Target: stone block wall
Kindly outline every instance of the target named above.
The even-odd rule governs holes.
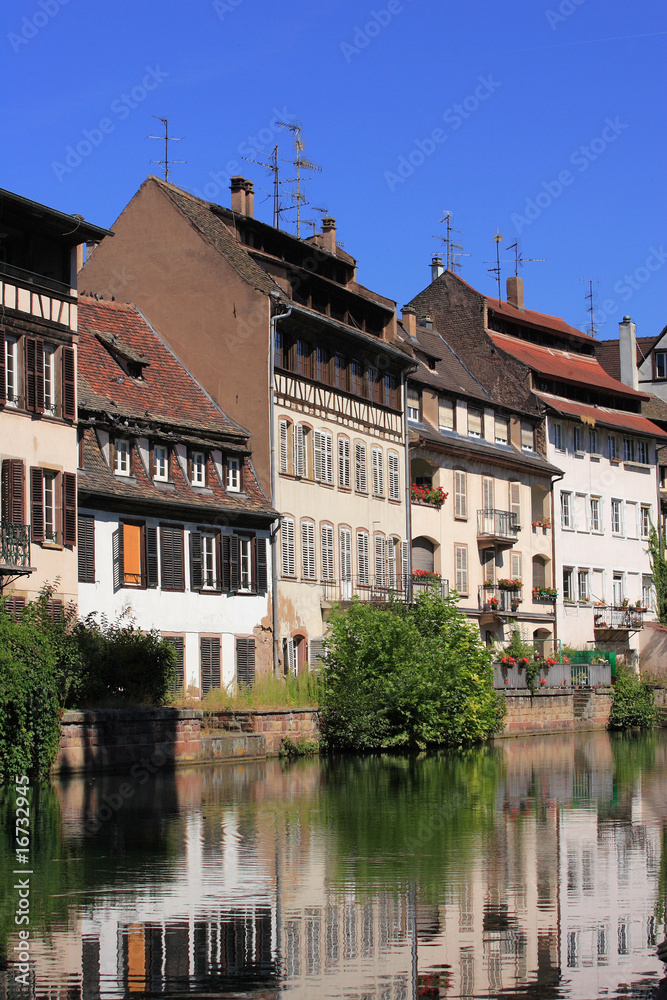
[[[296,709],[276,709],[228,712],[218,711],[206,716],[205,723],[207,729],[213,732],[218,729],[232,730],[236,728],[243,732],[263,734],[268,755],[274,755],[279,752],[283,738],[288,737],[296,742],[302,740],[319,742],[319,713],[316,708]]]
[[[593,689],[561,689],[539,690],[532,696],[529,690],[520,690],[506,693],[507,713],[501,737],[603,729],[608,725],[612,701],[610,688]]]

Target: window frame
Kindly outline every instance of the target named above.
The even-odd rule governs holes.
[[[190,468],[190,486],[202,488],[207,486],[207,455],[204,450],[196,449],[190,452],[189,462]]]
[[[235,456],[228,456],[226,460],[226,474],[225,478],[226,486],[226,491],[237,493],[242,492],[242,463],[240,458]]]
[[[131,461],[132,447],[131,439],[127,438],[113,438],[113,470],[115,475],[126,478],[132,475]]]
[[[562,530],[574,530],[574,513],[572,501],[573,495],[571,491],[560,490],[560,521]]]
[[[159,443],[153,443],[153,467],[152,471],[153,475],[153,480],[157,482],[169,482],[170,478],[170,450],[169,446]],[[159,466],[164,461],[164,474],[159,470]],[[164,452],[164,458],[158,458],[158,452]]]
[[[612,534],[618,537],[622,537],[624,533],[623,504],[622,499],[616,498],[612,498],[610,504],[611,528]]]
[[[400,502],[401,498],[400,479],[400,458],[398,452],[389,448],[387,456],[388,498],[390,502]]]
[[[652,522],[651,511],[652,513],[652,505],[642,503],[640,506],[640,538],[647,541],[650,537]]]

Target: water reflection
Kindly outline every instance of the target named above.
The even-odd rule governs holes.
[[[610,738],[607,733],[501,741],[493,747],[461,754],[245,764],[160,771],[143,782],[124,776],[73,778],[39,792],[33,831],[31,922],[32,996],[88,1000],[108,997],[205,995],[296,998],[539,997],[655,996],[664,969],[654,952],[663,937],[667,891],[667,799],[664,782],[667,732],[646,737]],[[2,885],[0,933],[6,971],[0,972],[2,996],[28,996],[14,981],[12,804],[7,795],[0,799]]]

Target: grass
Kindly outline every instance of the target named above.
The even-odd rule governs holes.
[[[318,707],[320,699],[320,684],[318,674],[313,671],[295,677],[277,678],[273,675],[265,675],[258,678],[253,685],[240,687],[237,691],[231,692],[224,688],[211,689],[202,700],[195,703],[197,707],[207,711],[236,711],[278,708],[295,708]],[[193,701],[177,702],[178,707],[193,707]]]

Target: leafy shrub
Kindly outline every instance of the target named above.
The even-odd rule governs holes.
[[[640,680],[637,675],[626,669],[620,669],[612,693],[613,700],[609,723],[609,729],[625,729],[634,727],[643,728],[652,728],[657,723],[657,709],[655,703],[653,689],[650,683]]]
[[[284,737],[279,752],[279,756],[288,758],[308,756],[318,754],[319,746],[315,740],[307,740],[304,736],[295,741],[288,737]]]
[[[381,607],[354,601],[347,612],[335,611],[330,620],[331,633],[326,642],[327,667],[322,676],[323,737],[329,748],[369,750],[393,747],[459,746],[486,739],[501,728],[505,702],[494,693],[490,654],[457,606],[457,595],[442,599],[437,587],[419,596],[413,605],[391,604]]]

